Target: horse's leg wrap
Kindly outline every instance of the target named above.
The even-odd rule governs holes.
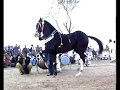
[[[80,72],[83,72],[83,61],[84,60],[80,59]]]
[[[77,72],[76,76],[80,76],[81,75],[83,71],[83,66],[84,68],[83,64],[83,60],[81,58],[80,61],[80,69],[78,73]]]

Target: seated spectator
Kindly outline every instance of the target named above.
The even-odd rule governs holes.
[[[40,46],[38,45],[37,44],[36,51],[37,54],[41,52],[42,51],[42,47],[38,47]]]
[[[6,53],[4,56],[4,67],[10,66],[10,59],[8,55]]]
[[[24,74],[29,74],[31,72],[32,66],[31,61],[30,63],[30,58],[26,56],[28,55],[25,53],[21,53],[19,57],[18,58],[18,64],[17,62],[16,66],[19,70],[22,76]]]
[[[26,49],[26,44],[22,51],[24,53],[29,53],[29,51],[27,47]]]
[[[11,60],[11,64],[10,65],[11,67],[15,67],[17,62],[17,56],[14,54]]]
[[[31,55],[30,62],[31,62],[33,66],[35,66],[37,62],[37,60],[35,56]]]

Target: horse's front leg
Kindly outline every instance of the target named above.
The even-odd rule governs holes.
[[[75,75],[77,76],[80,76],[82,74],[83,70],[84,64],[82,59],[79,60],[80,66],[79,72]]]

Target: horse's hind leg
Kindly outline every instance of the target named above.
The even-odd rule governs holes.
[[[80,55],[79,53],[80,59],[79,58],[80,63],[80,67],[79,71],[76,75],[76,76],[80,76],[81,75],[83,71],[84,63],[83,61],[85,60],[85,55],[84,54]]]

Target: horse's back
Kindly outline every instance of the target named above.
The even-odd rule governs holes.
[[[72,34],[75,34],[76,40],[75,46],[74,49],[75,52],[81,54],[84,58],[84,52],[86,51],[88,44],[89,40],[88,37],[84,32],[80,31],[76,31]]]
[[[74,38],[72,37],[74,36],[78,43],[79,41],[81,44],[88,43],[88,37],[84,32],[80,31],[76,31],[72,33],[75,35],[71,35],[73,36],[70,38]]]

